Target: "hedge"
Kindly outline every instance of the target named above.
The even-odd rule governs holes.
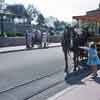
[[[1,36],[6,37],[15,37],[19,36],[20,37],[25,35],[21,33],[10,32],[6,32],[8,33],[3,33],[3,36],[0,32],[0,38]]]

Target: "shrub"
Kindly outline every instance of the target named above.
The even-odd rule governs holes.
[[[0,32],[0,37],[14,37],[19,36],[20,37],[25,35],[22,33],[9,32],[7,32],[5,34],[5,31],[2,35]]]
[[[2,35],[0,32],[0,37],[7,37],[6,33],[4,32]]]
[[[24,34],[22,33],[16,33],[16,36],[24,36]]]
[[[16,37],[16,33],[15,32],[11,33],[13,32],[8,32],[6,33],[7,37]]]

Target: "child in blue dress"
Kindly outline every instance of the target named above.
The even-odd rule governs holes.
[[[88,51],[88,58],[87,65],[91,66],[93,75],[93,77],[94,79],[97,75],[97,65],[100,65],[100,60],[98,56],[98,54],[95,43],[92,43],[90,46],[90,48],[82,48]]]

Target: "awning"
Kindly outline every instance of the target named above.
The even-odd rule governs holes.
[[[85,15],[83,16],[73,16],[73,19],[79,20],[92,21],[100,21],[100,15],[95,16],[91,16]]]

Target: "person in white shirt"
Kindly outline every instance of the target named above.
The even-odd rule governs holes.
[[[48,47],[47,46],[47,43],[48,35],[46,31],[45,30],[42,34],[42,43],[44,48]]]

